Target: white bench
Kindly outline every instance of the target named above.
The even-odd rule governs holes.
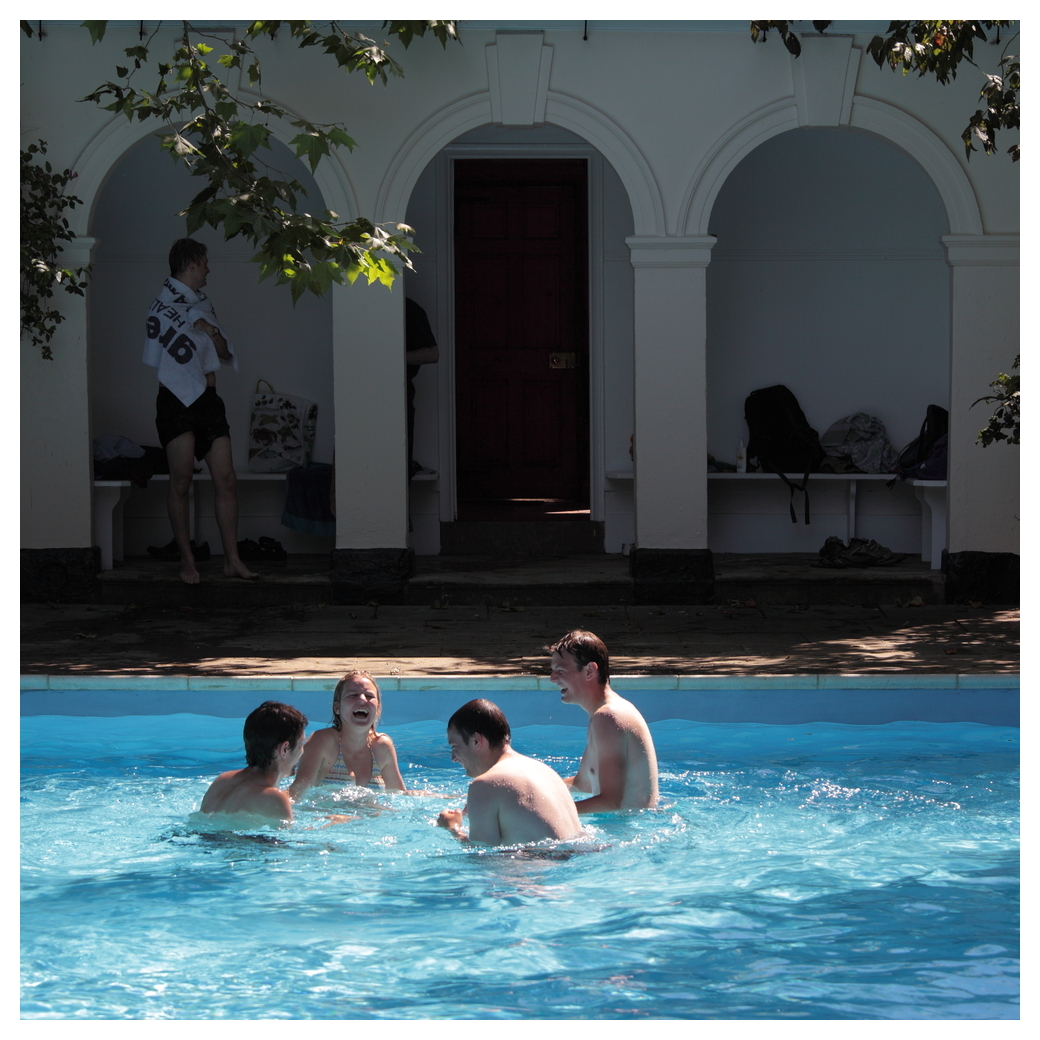
[[[103,570],[112,570],[114,560],[123,560],[123,508],[135,485],[130,480],[95,480],[92,513],[93,544],[100,545]],[[189,489],[189,533],[191,538],[195,537],[197,514],[195,486],[198,481],[212,481],[210,473],[206,470],[195,474]],[[286,472],[274,473],[235,472],[239,483],[258,481],[285,481]],[[169,481],[169,474],[156,474],[149,479],[155,481]]]
[[[931,569],[938,569],[941,565],[942,550],[946,547],[946,493],[947,481],[908,480],[922,506],[921,556],[923,561],[931,561]],[[842,481],[847,482],[846,543],[856,535],[856,514],[857,486],[860,481],[892,481],[894,474],[848,473],[812,473],[809,478],[811,484],[821,481]],[[707,474],[709,480],[737,481],[778,480],[777,474],[761,472],[747,473],[725,472],[711,472]],[[606,477],[612,480],[631,480],[634,476],[633,470],[607,470]],[[786,475],[792,482],[801,482],[804,473]]]
[[[930,560],[932,569],[939,569],[941,565],[942,551],[946,548],[947,528],[947,480],[936,480],[911,479],[906,482],[913,486],[914,492],[922,506],[922,521],[921,552],[922,560]]]

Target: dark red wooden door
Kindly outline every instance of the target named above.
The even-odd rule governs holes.
[[[488,519],[490,504],[499,503],[501,519],[525,516],[532,511],[551,514],[588,507],[588,345],[586,167],[585,160],[457,160],[455,164],[456,380],[457,492],[460,519]]]

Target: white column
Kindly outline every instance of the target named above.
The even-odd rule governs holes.
[[[408,529],[408,486],[404,346],[404,284],[400,279],[391,291],[380,285],[366,285],[361,278],[354,286],[333,287],[333,360],[336,442],[336,549],[369,549],[406,548]]]
[[[639,549],[707,549],[706,316],[705,272],[715,240],[714,236],[670,237],[628,237],[634,269],[634,382],[636,543]]]
[[[65,293],[57,288],[52,301],[64,316],[51,343],[52,360],[42,360],[40,352],[25,336],[21,342],[21,546],[26,549],[87,548],[91,545],[93,469],[88,389],[86,297]],[[95,239],[81,236],[64,245],[60,258],[62,265],[73,269],[89,264]]]
[[[984,402],[972,407],[973,401],[990,392],[988,385],[1000,371],[1010,373],[1013,360],[1019,352],[1019,235],[950,235],[943,238],[951,271],[951,354],[947,545],[950,551],[1019,552],[1019,448],[1000,441],[985,448],[975,442],[979,431],[986,425],[992,409]]]

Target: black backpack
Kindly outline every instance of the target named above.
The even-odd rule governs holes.
[[[749,432],[747,457],[757,458],[762,471],[776,473],[791,489],[790,513],[793,522],[797,522],[793,502],[794,490],[800,490],[805,494],[804,523],[810,524],[809,501],[806,488],[808,474],[817,470],[825,455],[817,431],[810,427],[794,395],[786,386],[778,385],[753,391],[745,400],[745,417]],[[786,477],[785,473],[804,473],[801,483],[794,483]]]
[[[896,471],[898,478],[903,480],[917,476],[920,466],[929,459],[937,441],[948,433],[948,411],[940,406],[928,404],[925,418],[918,437],[905,446],[899,454],[896,465]]]

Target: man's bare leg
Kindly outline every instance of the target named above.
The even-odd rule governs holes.
[[[238,521],[237,482],[233,467],[230,438],[226,436],[216,439],[206,457],[214,487],[215,514],[224,552],[224,576],[256,580],[260,575],[249,570],[240,559],[237,546]]]
[[[183,582],[190,585],[199,583],[200,577],[196,567],[190,543],[189,504],[189,491],[193,475],[195,436],[190,430],[168,442],[166,450],[170,474],[167,506],[174,538],[181,556],[180,577]]]

